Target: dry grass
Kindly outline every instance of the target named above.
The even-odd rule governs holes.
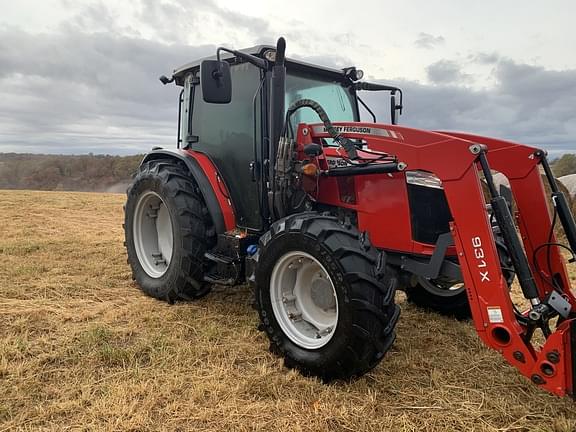
[[[576,431],[576,408],[572,401],[548,395],[527,381],[497,355],[482,346],[469,323],[458,322],[422,312],[403,302],[397,342],[382,364],[371,374],[354,382],[326,385],[283,368],[282,361],[269,353],[267,338],[256,329],[257,320],[247,288],[216,289],[204,300],[171,306],[144,296],[131,281],[122,244],[122,195],[1,191],[0,203],[5,221],[0,229],[0,430],[221,430],[416,431],[474,430],[485,431]]]

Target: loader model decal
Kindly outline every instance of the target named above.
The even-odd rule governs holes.
[[[489,273],[487,269],[487,264],[484,259],[485,255],[482,246],[482,241],[480,237],[477,236],[472,238],[472,244],[474,248],[474,255],[477,261],[477,265],[481,278],[481,282],[490,282]]]
[[[330,169],[351,166],[351,164],[349,163],[344,159],[340,157],[327,157],[326,159],[329,167]]]

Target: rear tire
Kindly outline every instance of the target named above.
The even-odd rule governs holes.
[[[167,159],[149,161],[141,165],[138,172],[128,190],[125,208],[125,245],[134,280],[147,295],[170,302],[182,299],[190,300],[205,296],[212,287],[204,281],[204,253],[214,238],[214,233],[210,223],[207,210],[195,183],[184,166],[176,161]]]
[[[303,213],[290,216],[274,223],[269,231],[261,237],[256,272],[256,300],[262,327],[270,339],[272,351],[284,356],[286,366],[300,370],[303,374],[317,376],[326,381],[362,375],[376,366],[391,346],[395,338],[395,326],[401,309],[393,302],[397,280],[394,271],[384,265],[377,275],[378,252],[355,227],[342,225],[335,217],[311,213]]]

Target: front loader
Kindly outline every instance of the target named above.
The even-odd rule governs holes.
[[[424,131],[396,125],[403,108],[402,91],[396,87],[361,81],[362,72],[353,67],[337,70],[285,58],[285,41],[281,38],[276,46],[261,46],[239,51],[219,47],[216,57],[187,64],[160,80],[180,86],[177,149],[156,148],[146,155],[128,191],[125,218],[126,247],[134,278],[145,294],[171,302],[205,296],[213,284],[230,286],[252,283],[261,329],[267,334],[273,351],[284,357],[286,365],[327,380],[359,376],[377,366],[393,343],[400,310],[395,303],[395,290],[404,289],[410,302],[459,318],[471,317],[481,339],[538,386],[560,396],[576,394],[576,302],[564,261],[574,261],[576,227],[565,197],[558,189],[543,150],[511,142],[463,133]],[[390,123],[379,123],[369,107],[359,96],[364,91],[381,91],[390,94]],[[510,183],[512,195],[502,196],[492,180],[494,171],[505,175]],[[513,301],[510,294],[513,281],[518,282],[526,301],[524,308]],[[562,225],[567,244],[560,244],[554,234],[555,225]],[[372,116],[373,122],[360,122],[360,106]],[[551,189],[551,197],[544,193],[541,170]],[[485,201],[482,184],[489,190],[490,202]]]

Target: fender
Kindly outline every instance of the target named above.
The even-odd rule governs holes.
[[[236,227],[235,215],[227,188],[214,165],[207,156],[202,153],[190,150],[155,148],[145,156],[140,164],[153,160],[169,158],[181,161],[185,164],[188,170],[196,182],[198,186],[206,205],[217,233],[220,234],[233,229]]]

